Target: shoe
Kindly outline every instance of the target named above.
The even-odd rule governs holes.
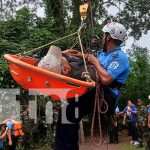
[[[134,144],[135,141],[131,141],[130,144]]]
[[[140,143],[137,141],[135,141],[133,145],[136,146],[138,146]]]

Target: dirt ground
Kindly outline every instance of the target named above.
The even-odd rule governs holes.
[[[85,143],[80,145],[80,150],[121,150],[128,145],[130,145],[131,137],[126,135],[128,134],[124,131],[121,132],[119,132],[119,143],[117,144],[107,144],[107,143],[106,141],[102,143],[100,147],[94,146],[90,138],[85,139]]]

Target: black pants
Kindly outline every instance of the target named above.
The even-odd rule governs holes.
[[[127,125],[128,123],[128,135],[131,136],[131,134],[132,130],[131,132],[132,126],[132,122],[128,122]]]
[[[65,124],[61,122],[62,120],[62,113],[64,116],[62,109],[60,112],[59,117],[57,123],[55,141],[55,150],[79,150],[78,141],[78,137],[79,121],[85,116],[93,112],[94,103],[95,97],[95,88],[93,89],[80,97],[79,96],[79,100],[77,102],[75,99],[71,99],[68,106],[67,106],[65,115],[66,115],[68,121],[72,123],[73,124],[68,123],[67,125],[65,122]],[[116,99],[116,96],[110,91],[106,89],[105,90],[104,92],[105,98],[109,106],[109,113],[112,111],[114,111]],[[78,117],[74,117],[76,116],[75,114],[76,110],[78,110],[79,115]]]
[[[30,144],[31,140],[31,134],[28,132],[24,132],[23,140],[24,150],[29,150],[30,148],[31,142]]]
[[[8,144],[7,149],[8,150],[16,150],[17,143],[19,138],[19,136],[15,136],[13,135],[11,136],[12,140],[12,145],[10,147]]]
[[[138,130],[136,126],[136,122],[131,122],[131,127],[130,125],[131,130],[129,131],[131,131],[132,141],[138,141]]]
[[[118,143],[118,124],[117,126],[112,128],[109,132],[109,143]],[[118,118],[117,120],[117,125],[118,123]]]

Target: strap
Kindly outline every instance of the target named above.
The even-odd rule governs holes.
[[[17,131],[22,130],[22,128],[18,128],[20,129],[12,130],[13,131]]]
[[[125,84],[124,83],[116,82],[118,81],[114,81],[108,86],[111,88],[117,88],[118,90],[122,88],[125,88]]]

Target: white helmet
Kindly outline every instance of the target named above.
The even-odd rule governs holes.
[[[103,27],[102,31],[105,32],[107,32],[111,34],[109,35],[113,38],[111,39],[116,39],[122,41],[124,41],[126,36],[126,31],[125,27],[121,24],[116,22],[112,22],[107,24]]]

